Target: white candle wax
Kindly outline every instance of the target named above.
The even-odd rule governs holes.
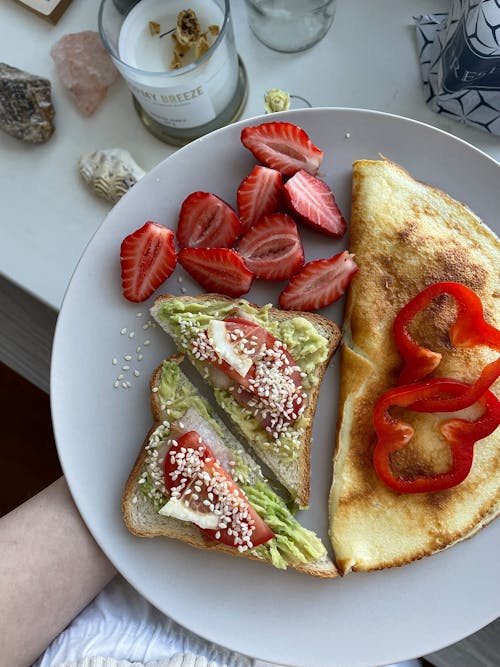
[[[169,69],[173,54],[173,40],[171,34],[160,37],[150,33],[150,22],[159,23],[161,34],[176,28],[178,12],[187,9],[194,10],[204,33],[210,25],[217,25],[222,31],[224,20],[224,10],[213,0],[142,0],[129,12],[121,27],[118,46],[120,60],[128,66],[122,73],[140,104],[153,118],[168,126],[178,128],[191,128],[210,122],[226,109],[232,99],[236,89],[238,77],[238,61],[230,25],[200,60],[177,70]]]

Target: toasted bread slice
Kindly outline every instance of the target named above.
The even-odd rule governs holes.
[[[125,523],[130,532],[141,537],[165,536],[178,539],[192,546],[270,563],[281,569],[292,568],[309,575],[327,578],[335,577],[337,572],[320,539],[312,532],[299,525],[283,501],[271,488],[258,465],[199,394],[179,367],[183,357],[177,356],[167,360],[155,370],[150,380],[151,404],[155,425],[147,435],[125,487],[122,500],[122,511]],[[258,504],[255,508],[276,536],[260,546],[240,552],[236,548],[205,538],[195,524],[160,514],[159,509],[168,501],[168,493],[163,486],[158,459],[168,451],[169,426],[185,420],[185,430],[196,430],[219,457],[222,464],[234,470],[235,479],[250,501]]]
[[[406,303],[428,285],[442,281],[459,281],[475,291],[482,300],[486,318],[497,327],[500,321],[498,270],[500,263],[500,244],[498,238],[465,206],[438,189],[416,181],[402,168],[387,160],[374,161],[362,160],[353,164],[352,207],[350,225],[350,248],[360,269],[350,286],[347,300],[341,354],[341,390],[333,480],[330,498],[330,531],[337,564],[342,573],[351,570],[372,570],[401,565],[443,549],[471,535],[499,514],[500,506],[500,429],[476,445],[472,471],[463,483],[448,490],[431,493],[403,494],[395,492],[379,479],[373,468],[372,455],[376,440],[373,424],[374,403],[384,391],[396,385],[402,366],[402,359],[393,340],[392,327],[395,316]],[[473,382],[485,364],[498,355],[483,346],[460,351],[450,345],[448,333],[456,312],[453,298],[444,297],[433,302],[412,324],[412,335],[422,344],[444,356],[434,375]],[[449,448],[440,435],[436,425],[449,416],[408,413],[415,432],[404,459],[398,464],[429,473],[446,471],[451,464]]]
[[[321,381],[328,364],[340,341],[340,331],[336,324],[318,314],[282,310],[269,306],[261,307],[253,305],[242,299],[236,300],[217,294],[209,294],[194,296],[181,296],[163,295],[157,298],[151,310],[151,315],[166,332],[172,336],[180,352],[185,354],[207,382],[212,385],[217,402],[229,416],[236,431],[275,475],[277,479],[289,492],[294,502],[301,508],[308,508],[310,489],[310,446],[313,422]],[[193,353],[192,344],[200,333],[205,331],[209,321],[235,315],[248,319],[254,318],[277,338],[283,340],[303,373],[303,387],[307,396],[305,409],[298,420],[291,424],[292,438],[276,437],[267,432],[250,410],[242,407],[229,391],[215,387],[206,362],[198,360]]]

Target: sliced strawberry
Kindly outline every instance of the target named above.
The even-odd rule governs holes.
[[[218,292],[227,296],[236,297],[243,295],[249,291],[254,275],[245,265],[241,256],[235,250],[224,248],[184,248],[179,252],[178,259],[187,272],[207,291]]]
[[[313,175],[317,173],[323,157],[323,151],[313,144],[304,130],[293,124],[285,122],[270,122],[244,128],[241,133],[241,140],[244,146],[249,149],[256,158],[266,166],[280,171],[284,175],[289,176],[302,169]]]
[[[245,234],[247,230],[263,216],[276,212],[280,209],[282,202],[282,174],[278,171],[257,164],[250,173],[241,183],[237,192],[237,204],[241,222],[241,234]]]
[[[232,247],[240,233],[240,221],[234,210],[224,201],[212,193],[198,191],[190,194],[183,202],[179,216],[177,230],[177,240],[181,248],[190,247]]]
[[[305,224],[329,236],[340,237],[345,233],[347,227],[346,222],[340,211],[333,194],[327,184],[303,170],[299,170],[285,185],[284,192],[286,206],[293,216]]]
[[[210,448],[202,439],[196,431],[189,431],[171,445],[164,459],[164,476],[165,484],[170,493],[181,500],[191,511],[193,516],[199,515],[216,514],[219,518],[219,526],[215,529],[199,529],[206,537],[243,551],[257,546],[273,538],[274,534],[257,512],[250,504],[244,492],[226,471],[222,467]]]
[[[245,235],[238,242],[237,249],[244,259],[246,266],[254,273],[255,277],[267,280],[286,280],[299,271],[304,263],[304,251],[296,224],[292,218],[285,213],[275,213],[263,217],[249,229]]]
[[[358,270],[353,258],[354,256],[346,250],[331,258],[312,261],[306,264],[301,271],[292,278],[287,286],[279,296],[279,304],[281,308],[289,310],[297,310],[310,311],[322,308],[334,302],[342,296],[351,279]]]
[[[143,226],[125,238],[121,243],[120,254],[122,285],[124,296],[129,300],[135,302],[141,302],[148,298],[174,271],[177,259],[174,243],[174,232],[165,226],[148,220]]]

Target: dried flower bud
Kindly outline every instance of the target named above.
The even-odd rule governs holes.
[[[177,20],[176,35],[179,44],[184,45],[190,45],[196,43],[200,37],[201,31],[200,25],[195,12],[191,9],[183,10],[178,14]]]
[[[173,56],[168,69],[179,69],[196,60],[209,50],[220,30],[219,26],[211,24],[205,32],[201,32],[200,24],[194,10],[190,9],[180,11],[177,17],[177,26],[172,36],[174,46],[173,51]],[[169,31],[166,35],[173,31]]]

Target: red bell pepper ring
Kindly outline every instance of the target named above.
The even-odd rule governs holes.
[[[473,384],[469,385],[467,390],[459,396],[450,398],[431,398],[422,400],[415,403],[414,408],[420,412],[453,412],[461,410],[473,404],[479,400],[486,390],[487,391],[500,375],[500,358],[495,361],[485,366],[478,378]]]
[[[382,481],[393,490],[403,493],[425,493],[445,490],[460,484],[469,474],[473,461],[474,444],[479,440],[491,434],[500,424],[500,402],[494,394],[487,390],[481,395],[477,402],[485,407],[480,417],[474,421],[455,418],[444,421],[439,428],[450,447],[454,463],[449,471],[429,476],[419,476],[412,478],[397,477],[392,470],[390,456],[407,445],[415,430],[408,424],[394,419],[389,413],[390,408],[397,406],[420,412],[419,404],[436,396],[459,396],[469,389],[470,385],[459,381],[447,378],[433,378],[425,381],[393,388],[382,394],[375,405],[374,416],[374,424],[378,439],[373,454],[373,461],[376,472]]]
[[[406,363],[399,377],[399,384],[407,384],[422,379],[434,370],[440,363],[441,355],[417,344],[408,331],[408,326],[417,313],[424,308],[435,298],[443,294],[448,294],[455,299],[457,306],[457,316],[455,322],[450,326],[450,341],[455,347],[470,348],[481,344],[500,351],[500,331],[485,321],[481,301],[477,295],[463,284],[452,282],[438,282],[426,288],[404,306],[395,319],[393,326],[394,339]],[[440,398],[419,403],[419,410],[428,412],[441,411],[454,411],[462,409],[476,402],[500,375],[500,358],[484,367],[477,381],[457,398],[449,399],[438,409]]]

